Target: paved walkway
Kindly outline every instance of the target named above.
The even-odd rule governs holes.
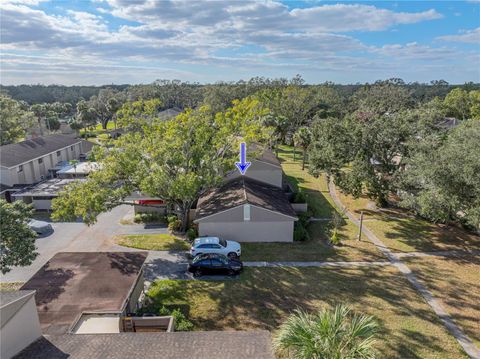
[[[261,261],[257,262],[243,262],[243,265],[247,267],[337,267],[346,268],[365,267],[384,266],[388,265],[392,265],[392,263],[388,261],[366,262],[353,261],[349,262],[321,262],[317,261],[307,262],[290,262],[286,261],[272,262],[266,262]]]
[[[362,227],[362,231],[390,261],[406,278],[412,285],[422,296],[441,320],[449,331],[456,339],[471,359],[480,359],[480,350],[466,334],[456,324],[440,303],[427,288],[420,283],[414,273],[401,260],[399,255],[391,251],[374,233],[370,231],[364,223]],[[335,203],[339,208],[344,209],[344,212],[353,223],[359,226],[359,220],[348,210],[345,207],[336,194],[333,182],[328,183],[330,194]]]
[[[480,255],[480,250],[451,250],[449,251],[424,252],[412,252],[394,253],[398,258],[419,257],[454,257],[471,256],[475,256]]]

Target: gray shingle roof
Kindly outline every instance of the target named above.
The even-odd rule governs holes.
[[[248,145],[248,152],[254,152],[257,154],[255,158],[256,160],[271,164],[272,165],[279,167],[281,167],[281,164],[279,160],[275,155],[272,150],[259,144],[255,143]]]
[[[200,219],[247,203],[292,217],[296,218],[296,214],[282,189],[245,177],[241,177],[235,180],[227,182],[220,187],[207,193],[199,199],[197,204],[196,219]]]
[[[64,135],[57,134],[53,135],[45,136],[23,141],[18,143],[5,145],[0,147],[0,165],[9,168],[37,158],[82,141],[83,140]]]
[[[48,359],[63,359],[67,357],[71,359],[96,358],[108,359],[112,358],[141,358],[145,359],[156,358],[181,359],[189,358],[208,359],[222,358],[227,359],[274,359],[271,347],[270,333],[266,331],[250,331],[246,332],[238,331],[211,331],[209,332],[183,332],[161,333],[130,333],[108,334],[67,334],[59,336],[48,336],[42,337],[30,345],[14,358],[19,359],[27,358]]]

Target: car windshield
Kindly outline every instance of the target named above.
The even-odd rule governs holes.
[[[207,258],[209,258],[209,256],[207,255],[198,255],[200,256],[196,256],[192,261],[192,263],[196,263]]]
[[[223,246],[223,247],[227,247],[227,241],[224,239],[219,239],[219,244]]]

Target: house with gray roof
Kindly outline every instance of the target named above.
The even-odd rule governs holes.
[[[64,162],[80,158],[82,154],[85,154],[91,151],[93,144],[84,140],[65,135],[56,134],[52,135],[39,137],[12,144],[5,145],[0,147],[0,184],[11,187],[18,185],[24,185],[36,183],[49,177],[58,164]]]
[[[293,242],[294,223],[299,219],[284,189],[283,173],[280,162],[271,150],[263,148],[258,145],[250,145],[248,149],[251,164],[245,174],[241,175],[238,169],[227,174],[223,185],[204,194],[197,202],[194,222],[198,227],[199,236],[215,236],[240,242]]]

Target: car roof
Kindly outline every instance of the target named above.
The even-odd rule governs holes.
[[[200,260],[207,259],[217,258],[221,258],[228,259],[228,257],[223,254],[217,253],[204,253],[206,254],[202,254],[195,257],[194,260],[196,262]]]
[[[196,239],[195,240],[196,245],[203,244],[218,244],[220,240],[219,239],[218,237],[200,237]]]

